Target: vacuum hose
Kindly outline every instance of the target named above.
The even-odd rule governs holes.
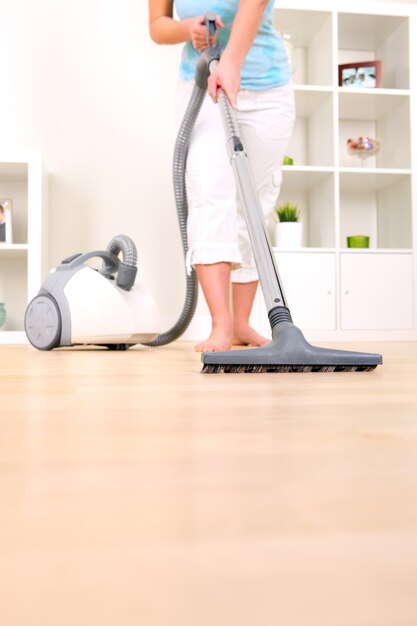
[[[193,90],[192,95],[186,109],[175,144],[173,163],[173,185],[182,245],[185,260],[188,252],[187,226],[188,207],[185,178],[186,162],[191,134],[205,96],[207,89],[196,84]],[[151,341],[143,344],[150,347],[157,347],[165,345],[174,341],[184,333],[193,317],[196,308],[198,296],[198,281],[194,268],[190,274],[186,273],[186,294],[183,309],[177,321],[171,329],[159,335]],[[122,252],[123,261],[118,264],[116,283],[119,287],[128,291],[133,287],[137,270],[137,251],[134,242],[127,235],[116,235],[107,246],[107,251],[117,257]]]
[[[113,237],[107,247],[107,251],[117,257],[121,251],[123,258],[123,262],[120,262],[118,268],[116,282],[117,286],[129,292],[135,281],[137,270],[137,249],[131,238],[125,235],[118,235]]]
[[[107,251],[117,256],[121,252],[123,256],[123,263],[128,266],[135,267],[137,266],[137,251],[136,246],[130,237],[123,235],[117,235],[110,241],[107,247]]]
[[[201,58],[197,68],[195,79],[195,85],[178,133],[175,145],[173,163],[173,181],[175,200],[183,250],[185,261],[188,253],[187,224],[188,210],[185,176],[187,158],[191,134],[207,92],[207,81],[209,74],[209,65],[212,60],[219,60],[220,50],[219,44],[211,45],[211,38],[215,30],[216,16],[210,13],[206,15],[208,50]],[[186,273],[186,292],[184,306],[179,318],[172,328],[161,334],[151,341],[143,344],[150,347],[158,347],[173,342],[183,334],[191,322],[197,305],[198,293],[198,281],[194,267],[190,273]],[[106,249],[117,256],[121,251],[123,255],[123,274],[128,266],[132,272],[136,265],[136,249],[132,241],[127,237],[122,235],[114,238]],[[123,284],[116,283],[122,288],[130,289],[133,283],[123,286],[126,281],[123,277]]]
[[[188,206],[185,179],[186,162],[191,134],[207,91],[196,83],[186,110],[177,138],[174,151],[173,168],[173,174],[174,192],[184,256],[185,259],[188,251],[187,228]],[[184,306],[179,318],[172,328],[161,334],[151,341],[143,345],[155,347],[165,345],[179,338],[186,330],[195,312],[198,296],[198,282],[194,267],[190,274],[186,274],[186,293]]]
[[[184,115],[177,138],[174,151],[173,168],[173,180],[176,205],[185,260],[188,250],[187,229],[188,207],[185,178],[186,163],[191,134],[207,92],[207,83],[210,72],[209,68],[212,61],[218,61],[220,57],[220,44],[217,40],[213,45],[213,39],[216,29],[216,15],[212,13],[206,13],[204,21],[206,26],[207,48],[201,56],[197,65],[195,77],[195,85]],[[167,344],[175,340],[185,332],[194,314],[196,308],[198,295],[198,280],[193,267],[190,274],[186,273],[186,294],[184,306],[180,317],[172,328],[144,345],[155,347]]]

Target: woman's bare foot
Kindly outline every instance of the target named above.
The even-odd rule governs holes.
[[[231,339],[228,337],[217,336],[214,332],[205,341],[198,343],[195,347],[195,351],[200,352],[209,352],[226,351],[231,349],[232,343]]]
[[[257,347],[262,346],[270,342],[271,340],[264,337],[257,333],[253,328],[248,325],[244,325],[236,326],[235,324],[234,330],[233,345],[245,345]]]
[[[209,352],[226,351],[231,349],[232,345],[233,327],[231,319],[227,321],[223,321],[219,324],[213,323],[211,335],[207,339],[195,345],[195,350],[198,352]]]

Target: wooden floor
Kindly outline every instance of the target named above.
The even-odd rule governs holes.
[[[417,343],[355,344],[347,347],[383,352],[385,365],[370,373],[203,375],[192,344],[178,342],[163,348],[113,352],[97,350],[72,350],[43,353],[27,347],[0,347],[0,626],[417,626]]]

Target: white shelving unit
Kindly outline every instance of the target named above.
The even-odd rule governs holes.
[[[329,340],[394,339],[417,339],[416,290],[417,194],[417,153],[416,128],[412,113],[416,111],[416,65],[417,7],[408,4],[373,1],[336,3],[320,0],[311,7],[309,0],[278,0],[273,18],[280,33],[290,33],[295,46],[293,79],[296,103],[296,122],[288,153],[294,160],[294,165],[284,167],[280,201],[289,200],[298,204],[304,228],[303,248],[295,251],[275,250],[278,266],[295,324],[303,328],[310,339]],[[351,88],[339,86],[339,64],[381,60],[382,83],[380,88]],[[347,139],[368,136],[379,138],[381,146],[379,153],[362,163],[346,151]],[[347,235],[370,235],[370,249],[347,249]],[[266,333],[269,326],[260,295],[253,322]]]
[[[29,151],[22,153],[0,153],[0,198],[11,198],[13,202],[12,215],[13,239],[12,243],[0,243],[0,301],[5,303],[7,318],[5,324],[0,330],[0,344],[25,343],[27,339],[24,330],[24,314],[29,301],[38,291],[45,274],[46,267],[47,187],[40,151]]]

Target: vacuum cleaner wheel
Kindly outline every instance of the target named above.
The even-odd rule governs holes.
[[[26,334],[31,344],[36,348],[42,350],[49,350],[58,346],[60,342],[61,332],[61,315],[56,301],[49,295],[37,295],[29,304],[25,316],[25,328]]]

